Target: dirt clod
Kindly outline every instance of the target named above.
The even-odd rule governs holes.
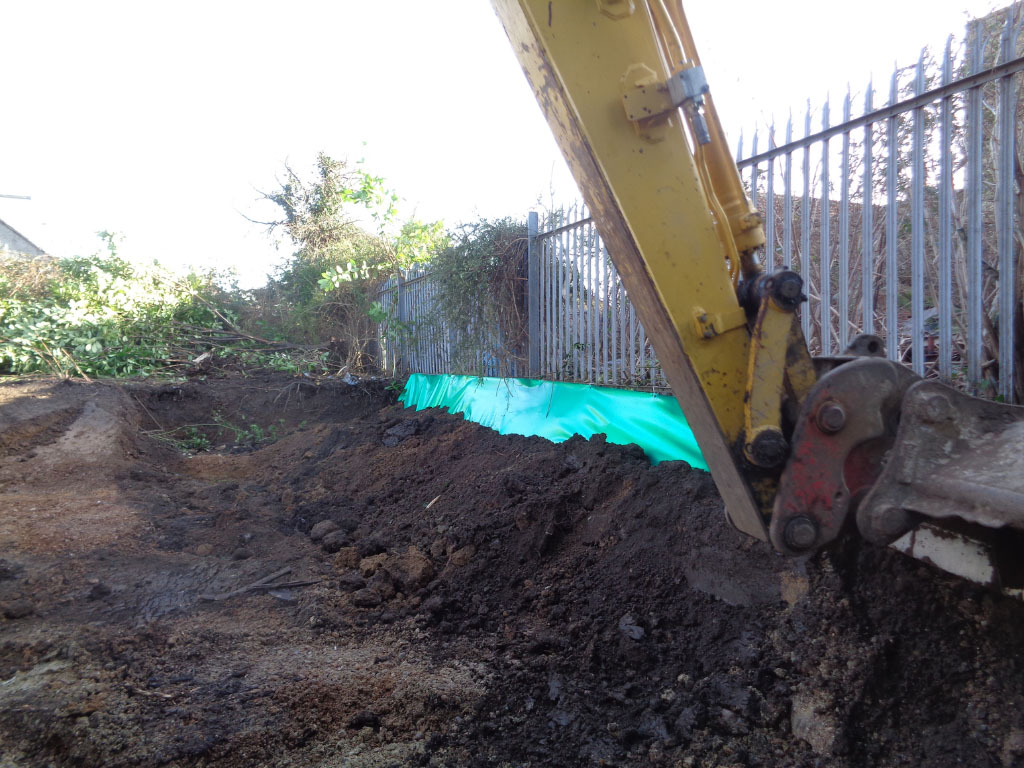
[[[101,599],[110,595],[112,591],[111,587],[102,581],[98,581],[89,589],[88,598],[91,600]]]
[[[339,589],[348,592],[354,592],[362,589],[366,586],[366,582],[361,575],[354,571],[341,575],[338,581]]]
[[[369,728],[376,730],[380,727],[380,719],[377,714],[370,710],[362,710],[347,721],[347,727],[352,729]]]
[[[354,592],[352,596],[352,601],[353,605],[364,608],[371,608],[380,605],[384,600],[383,596],[378,590],[371,587],[365,587]]]
[[[817,754],[827,755],[832,752],[837,743],[840,727],[833,714],[833,703],[830,697],[816,691],[799,691],[793,696],[792,703],[791,726],[793,735],[807,742]]]
[[[451,553],[450,560],[451,564],[458,567],[462,567],[468,565],[473,559],[476,553],[476,547],[471,545],[459,548]]]
[[[370,578],[382,567],[388,562],[389,556],[385,553],[362,558],[359,563],[359,568],[361,575],[365,578]]]
[[[324,520],[312,526],[309,533],[311,541],[316,542],[322,541],[326,535],[338,530],[338,524],[332,520]]]
[[[415,546],[410,546],[406,553],[390,560],[389,564],[392,575],[401,587],[407,592],[411,592],[424,586],[434,577],[433,563]]]
[[[23,598],[6,601],[0,606],[0,610],[4,618],[11,620],[21,619],[30,616],[35,612],[35,608],[30,600]]]
[[[332,530],[322,537],[321,544],[323,550],[328,553],[336,553],[343,547],[350,543],[350,537],[344,530]]]
[[[333,561],[334,568],[339,572],[345,572],[359,567],[361,559],[357,548],[353,547],[343,547],[338,550]]]

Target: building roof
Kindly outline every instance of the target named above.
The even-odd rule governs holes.
[[[0,253],[13,253],[32,257],[45,255],[45,251],[0,218]]]

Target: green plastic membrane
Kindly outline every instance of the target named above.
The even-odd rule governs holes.
[[[707,470],[707,465],[677,401],[670,396],[573,383],[451,375],[412,374],[398,399],[408,408],[446,407],[452,413],[462,413],[466,419],[506,434],[543,437],[554,442],[562,442],[577,434],[589,439],[594,434],[606,434],[608,442],[622,445],[635,444],[642,448],[653,464],[671,460],[682,460],[694,467]]]

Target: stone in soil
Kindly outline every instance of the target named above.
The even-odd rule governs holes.
[[[322,520],[311,527],[309,534],[311,541],[316,542],[322,541],[326,535],[339,529],[339,525],[332,520]]]

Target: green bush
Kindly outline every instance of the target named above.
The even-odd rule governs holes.
[[[64,376],[118,377],[181,372],[194,362],[219,368],[225,356],[246,367],[259,366],[299,374],[357,370],[374,365],[379,323],[387,320],[375,298],[380,281],[426,261],[449,242],[442,223],[397,218],[397,196],[380,178],[320,154],[313,177],[307,181],[288,168],[280,189],[263,197],[280,208],[281,219],[265,222],[271,235],[282,236],[296,248],[261,288],[243,292],[223,275],[211,271],[176,278],[156,265],[140,266],[118,256],[116,235],[100,232],[105,248],[101,254],[69,259],[0,259],[0,374],[44,372]]]
[[[0,260],[0,371],[19,374],[42,371],[64,375],[127,376],[151,373],[181,355],[182,329],[218,327],[222,321],[208,300],[200,300],[200,290],[212,295],[219,292],[214,273],[176,279],[158,268],[137,266],[118,256],[108,235],[108,254],[59,260],[27,261],[11,258]]]
[[[495,364],[502,375],[510,375],[515,363],[522,363],[527,353],[526,298],[526,267],[527,229],[525,223],[511,218],[484,220],[462,226],[450,234],[450,243],[432,258],[430,269],[436,292],[432,311],[425,323],[434,327],[430,330],[418,329],[420,333],[445,333],[452,345],[452,367],[462,372],[476,374],[485,372],[481,366],[487,363]]]
[[[281,219],[266,222],[269,232],[290,241],[295,250],[257,294],[263,320],[273,317],[265,331],[269,334],[279,333],[303,343],[331,343],[338,364],[357,371],[375,363],[380,306],[375,302],[378,284],[388,277],[423,263],[448,243],[442,223],[398,218],[398,195],[387,188],[381,178],[320,153],[312,177],[305,178],[286,165],[280,189],[262,196],[280,208]]]

